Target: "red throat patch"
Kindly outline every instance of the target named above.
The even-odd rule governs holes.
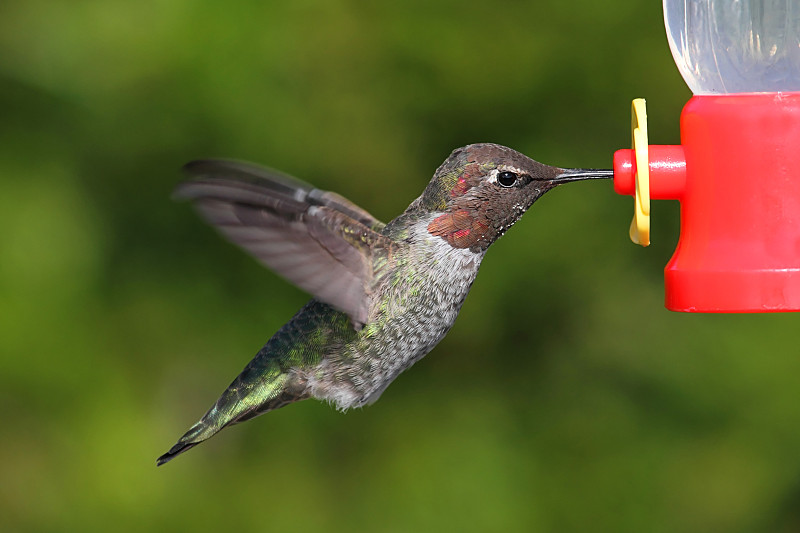
[[[470,248],[486,237],[487,231],[489,227],[488,221],[482,218],[473,217],[469,211],[461,209],[453,212],[444,214],[436,218],[428,225],[427,229],[430,234],[442,237],[452,246],[456,248]]]

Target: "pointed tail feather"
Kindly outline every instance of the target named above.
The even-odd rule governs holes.
[[[202,439],[195,442],[191,441],[192,430],[186,433],[169,451],[162,455],[157,460],[157,466],[160,466],[168,462],[177,456],[187,451],[201,442],[206,439]]]
[[[255,358],[227,389],[208,412],[193,426],[186,432],[170,450],[157,459],[157,466],[161,466],[181,454],[208,439],[226,427],[249,419],[292,403],[309,397],[303,387],[296,387],[285,373],[275,373],[266,380],[262,369]]]
[[[188,430],[169,451],[161,456],[157,460],[157,466],[161,466],[174,458],[213,436],[226,426],[236,422],[236,418],[221,416],[220,409],[220,405],[229,395],[230,390],[229,388],[206,415]]]

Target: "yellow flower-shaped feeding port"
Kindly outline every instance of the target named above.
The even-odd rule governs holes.
[[[630,227],[629,234],[632,241],[645,247],[650,244],[650,203],[649,180],[649,160],[646,109],[645,99],[640,98],[632,100],[632,147],[634,152],[635,174],[634,216]]]

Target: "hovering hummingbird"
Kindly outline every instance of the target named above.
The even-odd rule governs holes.
[[[399,216],[386,225],[336,193],[321,191],[281,173],[243,163],[214,160],[193,161],[184,167],[192,178],[177,187],[176,197],[193,201],[200,214],[226,237],[314,297],[264,345],[205,415],[183,435],[171,449],[156,460],[159,466],[216,434],[224,428],[297,401],[312,398],[328,401],[341,410],[372,404],[398,375],[432,350],[451,328],[474,280],[487,249],[513,225],[538,198],[561,183],[613,176],[610,170],[563,169],[541,164],[507,147],[494,144],[475,144],[455,150],[436,171],[423,193]]]

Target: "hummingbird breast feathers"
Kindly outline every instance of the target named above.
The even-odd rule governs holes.
[[[311,396],[331,402],[341,410],[373,403],[396,377],[432,350],[451,328],[476,277],[484,253],[453,247],[444,239],[430,234],[426,229],[436,214],[428,214],[407,226],[407,241],[395,251],[395,264],[378,279],[374,290],[367,323],[356,338],[341,349],[325,356],[318,367],[302,376],[307,382]]]

